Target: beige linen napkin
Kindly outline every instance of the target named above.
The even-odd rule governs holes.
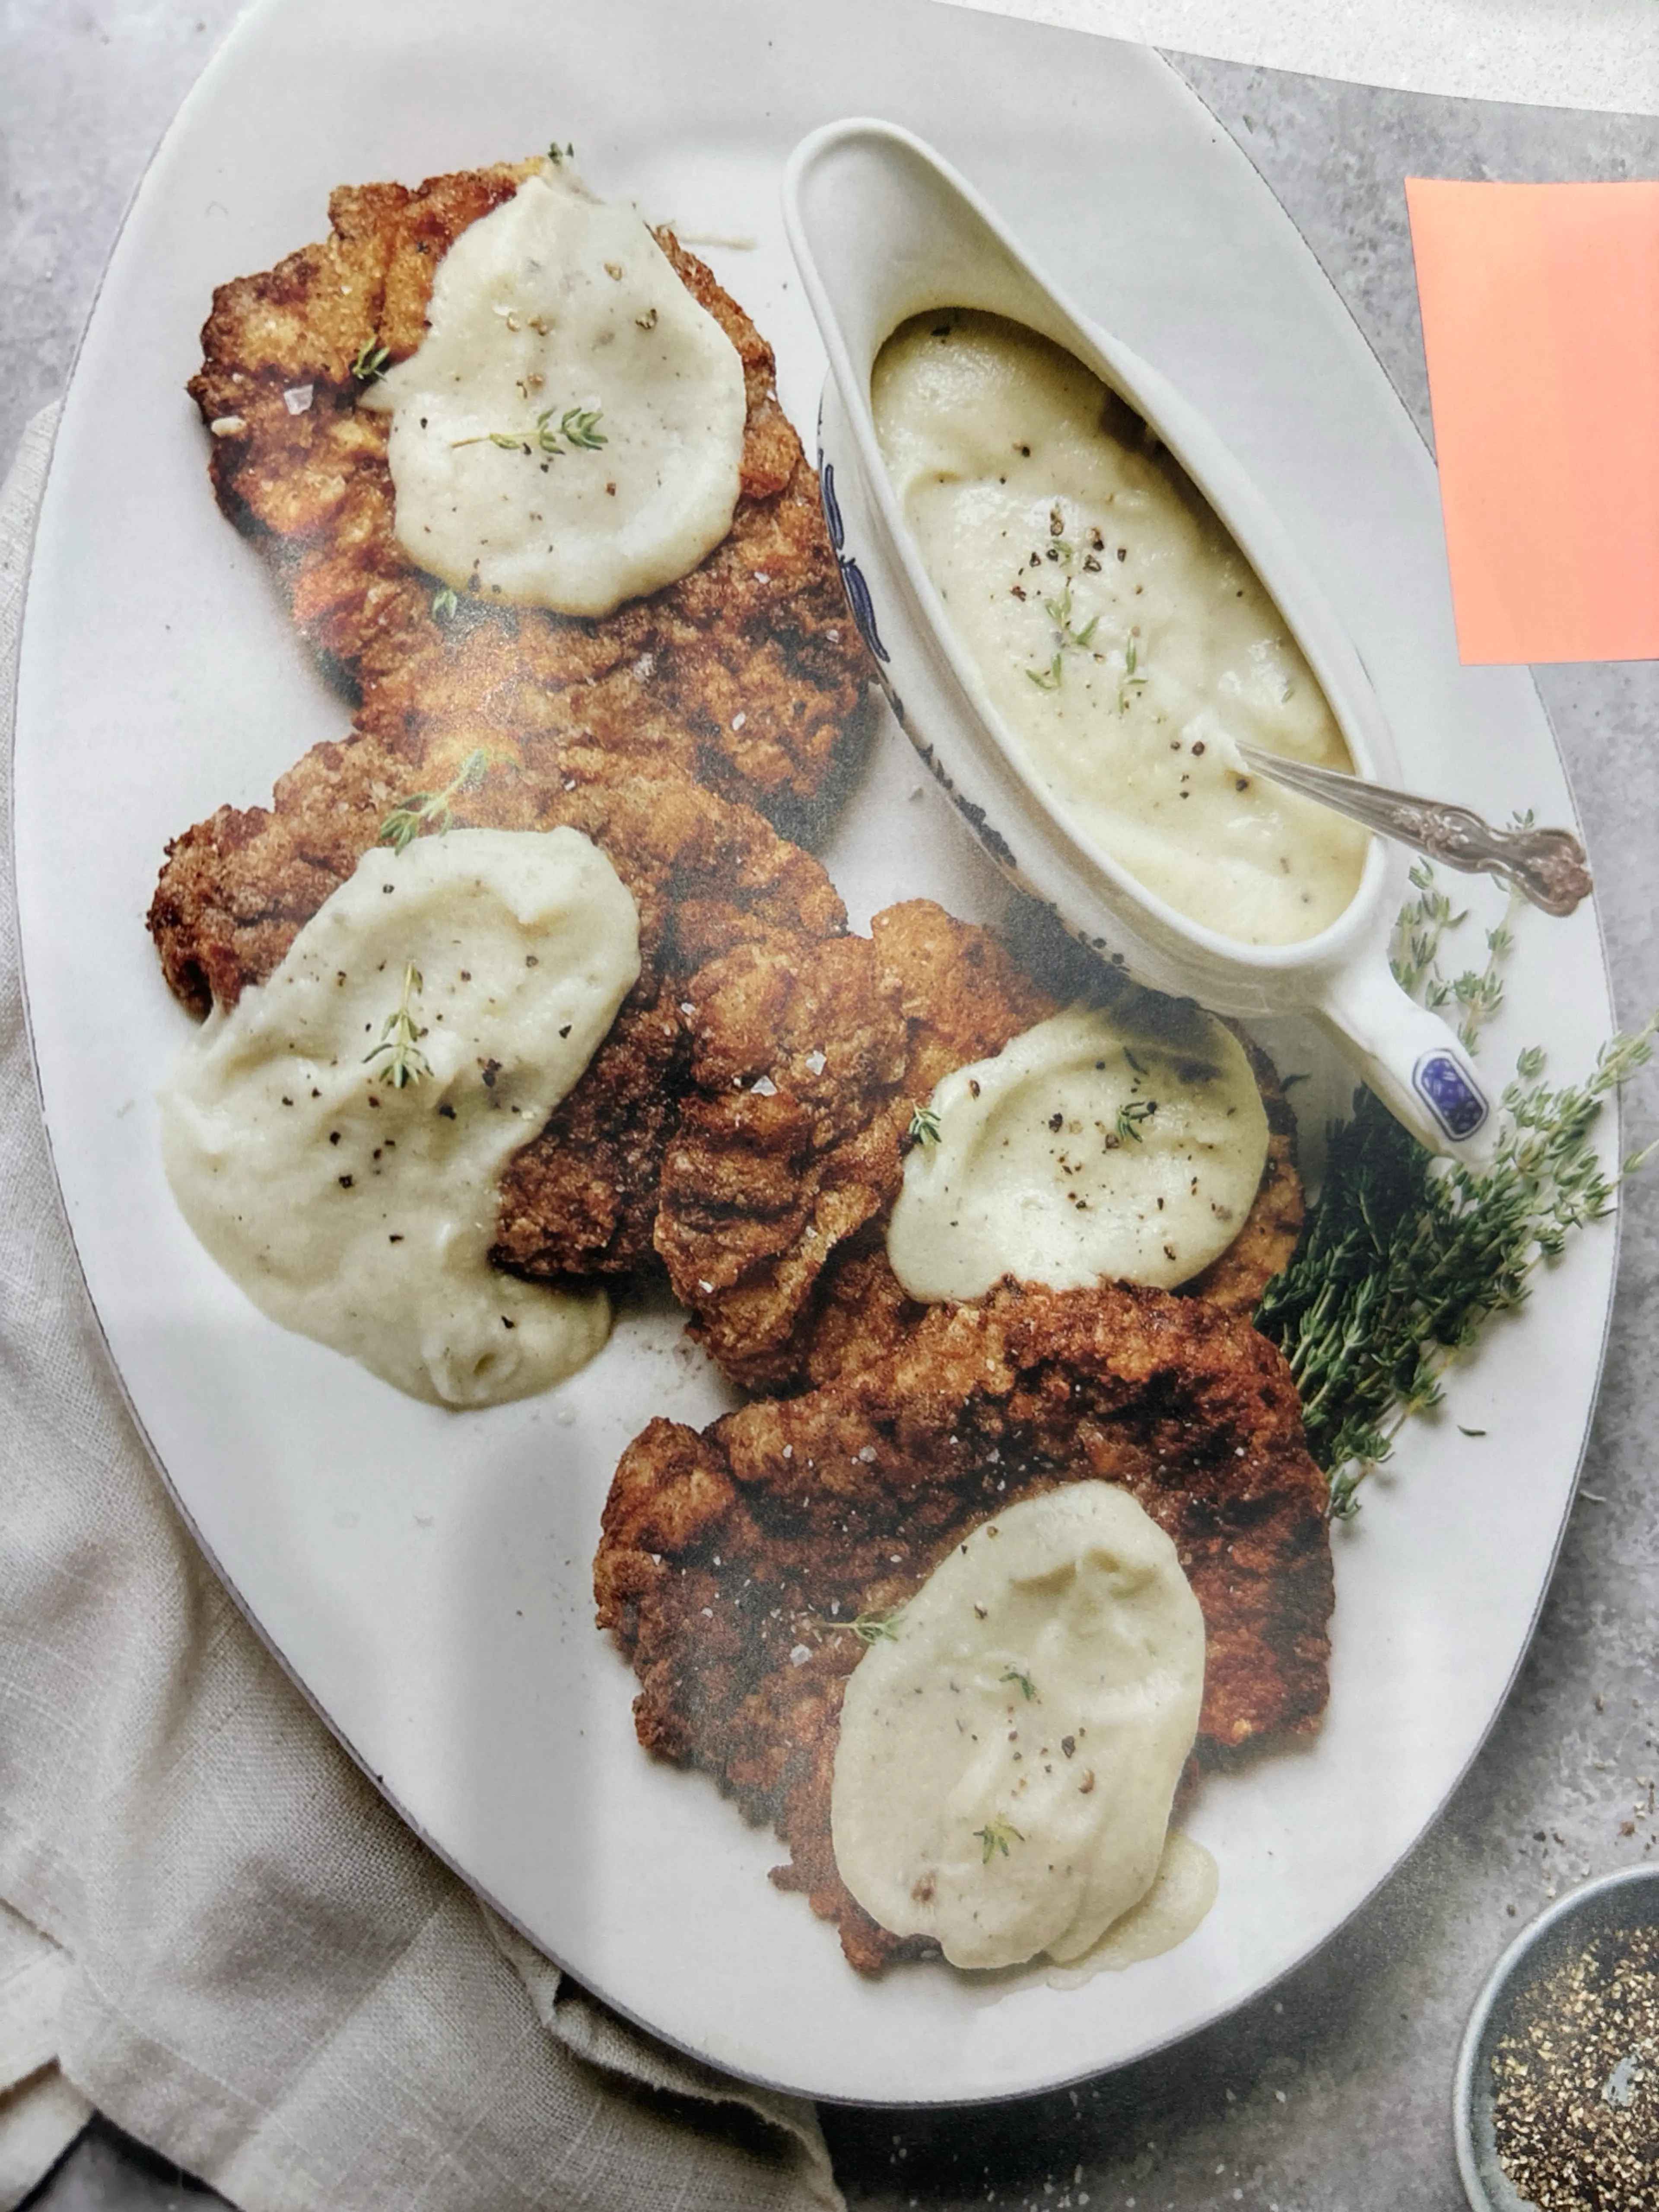
[[[24,1024],[11,875],[9,746],[0,830],[0,2212],[17,2203],[96,2108],[251,2212],[515,2212],[514,2208],[605,2208],[605,2212],[803,2212],[842,2205],[812,2107],[726,2081],[615,2021],[498,1923],[410,1835],[340,1750],[226,1598],[179,1522],[131,1425],[91,1318],[52,1178]],[[0,729],[9,730],[22,584],[54,425],[52,410],[33,422],[0,497]]]

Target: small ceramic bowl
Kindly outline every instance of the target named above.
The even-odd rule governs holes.
[[[1387,951],[1407,863],[1375,838],[1350,906],[1322,933],[1298,945],[1254,947],[1191,921],[1143,885],[1066,820],[991,702],[924,568],[880,455],[870,406],[871,371],[884,342],[911,315],[949,307],[988,310],[1041,333],[1085,363],[1151,426],[1208,500],[1273,598],[1323,689],[1361,776],[1398,781],[1392,737],[1352,644],[1280,525],[1203,417],[1149,364],[1070,308],[963,179],[911,134],[880,121],[849,120],[818,131],[796,148],[783,198],[787,231],[831,363],[820,416],[820,473],[826,515],[847,592],[896,718],[1005,873],[1055,910],[1070,931],[1148,985],[1240,1018],[1303,1011],[1316,1018],[1401,1120],[1436,1152],[1480,1164],[1490,1158],[1496,1116],[1453,1032],[1402,992],[1390,975]]]
[[[1454,2085],[1453,2115],[1455,2150],[1461,2177],[1473,2212],[1534,2212],[1530,2202],[1518,2194],[1499,2161],[1494,2137],[1492,2057],[1500,2042],[1515,2029],[1519,2003],[1528,1991],[1601,1929],[1659,1925],[1659,1866],[1638,1866],[1598,1878],[1567,1893],[1528,1926],[1502,1955],[1480,1992],[1461,2045]]]

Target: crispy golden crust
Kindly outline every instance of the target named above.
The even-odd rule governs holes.
[[[655,1241],[677,1294],[694,1315],[694,1330],[726,1373],[747,1388],[783,1389],[815,1378],[812,1346],[846,1256],[868,1224],[884,1223],[897,1194],[909,1118],[946,1069],[1000,1050],[1013,1036],[1057,1009],[986,930],[957,921],[931,902],[915,900],[875,916],[870,939],[843,937],[800,955],[793,947],[748,945],[697,975],[689,988],[692,1043],[690,1087],[665,1158]]]
[[[394,538],[386,416],[357,405],[363,387],[351,370],[363,347],[379,344],[400,361],[419,346],[436,264],[461,230],[511,196],[533,163],[432,179],[413,191],[392,184],[341,189],[331,198],[331,234],[264,272],[220,287],[203,335],[204,364],[189,387],[214,435],[210,472],[222,507],[271,562],[304,635],[356,690],[360,726],[391,743],[426,748],[434,730],[469,746],[526,739],[595,744],[634,769],[678,768],[724,793],[793,821],[823,788],[858,711],[866,671],[824,528],[815,477],[777,403],[772,351],[706,268],[665,232],[659,240],[688,289],[722,325],[742,358],[749,402],[739,499],[730,536],[690,577],[598,622],[463,599],[452,616],[434,614],[434,580],[410,563]],[[292,414],[283,394],[309,386],[310,404]]]
[[[510,1164],[502,1181],[497,1263],[536,1278],[631,1273],[650,1257],[659,1164],[690,1057],[681,998],[686,976],[750,939],[774,947],[806,945],[843,927],[843,908],[820,864],[750,810],[726,802],[673,773],[616,780],[614,762],[529,744],[495,762],[481,787],[454,795],[453,823],[520,830],[574,826],[605,850],[636,900],[641,917],[641,975],[599,1054],[542,1134]],[[271,808],[222,809],[171,845],[149,918],[169,986],[196,1012],[234,1005],[244,988],[270,975],[304,924],[374,846],[390,811],[415,791],[442,789],[461,764],[453,743],[421,755],[361,733],[317,747],[278,783]]]
[[[840,1883],[830,1841],[830,1793],[842,1688],[863,1645],[833,1621],[905,1602],[954,1542],[999,1510],[1068,1480],[1100,1478],[1125,1486],[1174,1540],[1206,1620],[1206,1669],[1198,1753],[1207,1762],[1316,1729],[1326,1701],[1332,1578],[1324,1480],[1306,1451],[1295,1389],[1280,1354],[1244,1322],[1204,1302],[1124,1285],[1062,1293],[1006,1284],[979,1305],[935,1308],[886,1359],[806,1396],[750,1404],[702,1433],[657,1419],[628,1449],[613,1479],[594,1569],[599,1622],[616,1634],[642,1685],[634,1711],[641,1744],[678,1763],[710,1771],[753,1822],[774,1824],[793,1860],[776,1877],[838,1925],[847,1957],[865,1972],[920,1949],[875,1925]]]
[[[903,1292],[885,1261],[884,1227],[899,1190],[911,1116],[947,1072],[1000,1053],[1013,1037],[1059,1011],[1060,1002],[1019,969],[994,937],[919,899],[875,915],[870,940],[845,937],[800,956],[792,948],[750,943],[696,977],[690,987],[691,1048],[689,1086],[665,1154],[655,1239],[677,1294],[694,1315],[694,1331],[728,1376],[746,1388],[779,1391],[824,1383],[888,1354],[926,1311]],[[1269,1158],[1252,1209],[1232,1247],[1185,1289],[1246,1315],[1293,1250],[1303,1218],[1292,1119],[1270,1061],[1246,1041],[1270,1120]]]
[[[1258,1192],[1237,1237],[1210,1266],[1182,1286],[1182,1294],[1202,1297],[1247,1318],[1253,1314],[1268,1282],[1290,1264],[1301,1235],[1305,1212],[1304,1193],[1297,1166],[1296,1119],[1274,1066],[1267,1054],[1249,1037],[1237,1031],[1249,1058],[1266,1111],[1269,1131],[1267,1154]]]

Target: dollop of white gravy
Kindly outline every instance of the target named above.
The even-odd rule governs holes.
[[[1109,1926],[1095,1945],[1072,1966],[1054,1970],[1045,1978],[1049,1986],[1063,1990],[1080,1986],[1102,1971],[1118,1972],[1175,1948],[1197,1929],[1212,1906],[1218,1887],[1218,1871],[1212,1853],[1181,1832],[1169,1832],[1157,1875],[1149,1891],[1130,1911]]]
[[[851,1893],[878,1923],[897,1935],[928,1935],[959,1967],[1015,1966],[1042,1952],[1060,1965],[1078,1960],[1152,1887],[1163,1859],[1172,1795],[1197,1729],[1204,1669],[1204,1620],[1170,1540],[1124,1490],[1085,1480],[1017,1504],[980,1528],[943,1560],[848,1680],[832,1782],[832,1838],[838,1869]]]
[[[1317,683],[1272,601],[1218,518],[1146,428],[1081,362],[1030,330],[985,313],[949,310],[913,319],[886,343],[873,370],[872,405],[881,449],[925,566],[995,708],[1059,810],[1144,885],[1192,920],[1245,944],[1296,943],[1333,924],[1355,895],[1368,846],[1364,830],[1246,770],[1237,741],[1345,771],[1352,757]]]
[[[1244,1048],[1220,1021],[1194,1006],[1145,994],[1109,1012],[1079,1004],[1021,1034],[998,1056],[950,1073],[929,1102],[938,1138],[912,1145],[886,1237],[890,1264],[907,1292],[926,1302],[978,1297],[1007,1273],[1063,1290],[1124,1279],[1170,1289],[1201,1271],[1234,1241],[1255,1199],[1266,1162],[1269,1134],[1265,1109]]]
[[[462,829],[416,841],[402,854],[371,850],[306,927],[265,985],[246,990],[228,1016],[216,1012],[181,1054],[161,1097],[163,1159],[175,1200],[204,1247],[263,1311],[283,1326],[333,1346],[415,1397],[451,1407],[483,1407],[544,1390],[587,1362],[605,1344],[611,1315],[603,1292],[568,1293],[517,1280],[490,1267],[498,1176],[507,1158],[532,1137],[584,1070],[640,971],[635,902],[604,854],[573,829],[544,833]],[[391,1080],[386,1027],[403,1004],[411,1015],[415,1079],[400,1088]]]
[[[392,411],[389,450],[398,541],[410,559],[459,592],[592,617],[688,574],[728,534],[738,492],[747,399],[740,357],[718,323],[688,292],[637,213],[591,199],[562,174],[530,176],[513,198],[462,232],[438,265],[423,343],[363,395],[362,404]]]

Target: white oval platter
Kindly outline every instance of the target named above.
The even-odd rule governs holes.
[[[623,2011],[720,2067],[831,2099],[924,2102],[1010,2096],[1110,2067],[1194,2030],[1286,1972],[1356,1909],[1430,1822],[1482,1740],[1523,1652],[1551,1569],[1594,1401],[1615,1253],[1611,1230],[1590,1233],[1455,1382],[1453,1419],[1414,1429],[1355,1525],[1337,1531],[1339,1598],[1329,1719],[1311,1748],[1202,1787],[1188,1825],[1220,1862],[1220,1899],[1200,1933],[1166,1958],[1061,1992],[1035,1972],[977,1982],[926,1965],[861,1981],[803,1902],[768,1885],[775,1843],[747,1829],[708,1781],[653,1765],[633,1743],[629,1671],[592,1627],[588,1574],[601,1504],[618,1450],[653,1413],[702,1422],[726,1400],[669,1310],[626,1322],[592,1370],[544,1401],[453,1417],[403,1400],[346,1362],[268,1323],[213,1269],[174,1212],[158,1165],[155,1090],[189,1024],[163,989],[142,922],[165,840],[223,801],[253,804],[312,743],[344,733],[348,712],[309,668],[255,556],[215,511],[186,380],[212,287],[322,235],[333,184],[428,175],[574,140],[587,179],[698,240],[778,349],[782,401],[810,439],[823,361],[782,241],[777,182],[795,141],[838,114],[884,114],[927,137],[973,180],[1078,300],[1203,407],[1316,567],[1394,721],[1408,781],[1503,817],[1516,805],[1570,820],[1571,796],[1526,674],[1456,663],[1431,462],[1372,356],[1289,222],[1226,135],[1147,52],[929,5],[927,1],[615,0],[597,15],[556,0],[500,0],[486,11],[425,0],[267,0],[244,21],[185,106],[138,197],[100,296],[59,433],[31,581],[17,732],[18,876],[31,1017],[55,1160],[93,1300],[131,1403],[177,1499],[235,1596],[339,1735],[419,1832],[538,1944]],[[890,727],[827,856],[857,923],[893,898],[929,893],[964,915],[994,916],[1004,894]],[[1562,1076],[1587,1067],[1612,1018],[1594,915],[1527,928],[1489,1069],[1536,1039]]]

